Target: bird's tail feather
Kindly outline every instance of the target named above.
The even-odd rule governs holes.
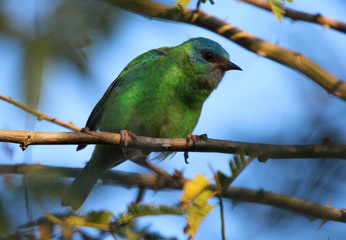
[[[93,169],[88,166],[90,164],[87,164],[72,183],[64,195],[62,199],[61,204],[64,206],[71,206],[73,210],[76,210],[80,208],[80,207],[84,202],[91,190],[103,173],[103,171],[98,171],[97,169]]]
[[[86,199],[88,195],[99,178],[101,178],[104,173],[111,168],[123,162],[128,157],[125,157],[121,148],[106,146],[108,145],[97,145],[90,160],[72,183],[66,192],[62,199],[61,204],[64,206],[71,206],[73,210],[79,209]]]

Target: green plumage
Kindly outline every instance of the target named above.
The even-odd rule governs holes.
[[[191,39],[176,47],[167,47],[149,51],[137,57],[128,64],[118,77],[110,86],[92,111],[86,125],[91,130],[99,130],[109,132],[119,132],[125,129],[141,136],[173,138],[185,137],[192,132],[199,118],[204,101],[218,85],[227,69],[241,69],[229,61],[229,55],[220,45],[213,41],[203,38]],[[107,145],[97,145],[89,162],[69,188],[62,200],[62,205],[70,205],[74,209],[78,209],[82,204],[96,182],[106,171],[131,157],[142,154],[139,150],[129,149],[125,157],[121,148]],[[161,154],[162,159],[169,154]],[[78,151],[86,146],[80,145]]]

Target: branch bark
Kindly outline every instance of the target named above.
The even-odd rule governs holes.
[[[319,24],[326,28],[331,28],[341,32],[346,33],[346,24],[344,23],[328,17],[321,14],[311,14],[291,9],[292,8],[283,7],[283,8],[285,12],[284,16],[289,18],[293,20],[297,20],[309,22]],[[237,0],[239,1],[247,3],[258,7],[268,11],[271,12],[272,10],[270,5],[267,1],[259,0]]]
[[[137,136],[137,141],[129,140],[128,147],[141,149],[154,152],[174,151],[209,152],[214,152],[236,154],[243,154],[254,157],[258,157],[259,161],[264,161],[268,159],[293,158],[333,158],[346,159],[346,145],[331,144],[301,145],[280,145],[256,143],[252,143],[211,139],[201,140],[194,146],[192,142],[187,143],[185,138],[172,139],[168,138],[154,138]],[[121,146],[120,138],[120,134],[104,132],[97,132],[91,131],[87,133],[77,132],[42,132],[14,130],[0,130],[0,142],[10,142],[19,144],[24,151],[30,145],[72,144],[109,144]]]
[[[244,188],[234,187],[229,187],[227,191],[224,193],[223,198],[232,199],[232,200],[258,203],[283,208],[312,217],[321,219],[324,221],[336,221],[346,223],[346,213],[345,209],[340,210],[340,209],[333,208],[328,205],[324,206],[310,202],[280,194],[269,192],[262,189],[258,191]],[[170,189],[182,189],[184,182],[188,180],[180,176],[180,185],[167,183],[158,187],[157,174],[149,174],[129,173],[118,171],[108,171],[104,177],[105,183],[119,184],[128,187],[144,187],[155,190]],[[44,175],[52,173],[60,173],[64,177],[75,177],[79,173],[81,169],[77,168],[53,167],[35,164],[31,165],[20,164],[18,165],[0,165],[0,174],[28,174],[31,172]],[[217,190],[217,185],[209,185],[213,190]]]
[[[276,44],[265,41],[226,22],[208,14],[200,10],[183,9],[178,7],[157,3],[149,0],[102,0],[104,1],[126,10],[140,14],[152,18],[163,19],[186,23],[202,27],[216,33],[261,56],[268,58],[299,71],[314,81],[322,87],[329,93],[346,101],[346,83],[337,77],[328,72],[302,54],[297,52],[291,51]]]

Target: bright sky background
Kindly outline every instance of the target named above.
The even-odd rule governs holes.
[[[338,130],[341,141],[346,145],[346,106],[344,102],[329,95],[315,83],[301,74],[277,63],[254,54],[220,36],[198,27],[184,24],[153,20],[132,13],[124,12],[125,16],[109,39],[85,49],[89,56],[90,76],[82,76],[73,68],[65,64],[57,63],[47,66],[44,73],[44,83],[39,110],[64,121],[72,121],[80,127],[84,125],[92,109],[109,85],[129,62],[138,55],[151,49],[166,46],[175,46],[190,38],[200,36],[212,39],[219,43],[229,52],[232,61],[244,70],[228,72],[218,88],[205,103],[200,119],[194,133],[198,134],[207,133],[209,138],[241,141],[286,144],[298,144],[305,138],[305,143],[321,143],[315,139],[320,134],[319,129],[312,129],[313,121],[322,121]],[[269,13],[246,4],[232,0],[217,0],[215,5],[201,5],[203,10],[220,18],[267,41],[279,43],[283,47],[300,52],[333,74],[346,80],[346,35],[319,25],[283,19],[281,24]],[[319,231],[320,220],[312,221],[304,217],[297,217],[281,222],[271,218],[271,214],[282,210],[254,204],[242,203],[236,205],[226,204],[227,239],[237,240],[255,239],[339,239],[346,234],[345,224],[328,222]],[[286,187],[302,175],[315,175],[308,165],[314,161],[300,159],[290,160],[270,160],[265,164],[254,161],[239,177],[232,185],[258,190],[262,188],[266,190],[284,194]],[[74,146],[31,146],[24,152],[15,147],[14,160],[19,163],[41,163],[46,165],[80,167],[88,160],[94,147],[89,145],[84,151],[76,152]],[[18,43],[0,35],[0,94],[22,101],[20,65],[22,61],[22,52]],[[231,155],[208,153],[190,153],[189,165],[185,164],[182,154],[177,154],[173,159],[160,162],[159,166],[172,173],[174,169],[183,170],[185,177],[191,177],[200,172],[212,178],[211,165],[214,170],[221,170],[230,175],[228,164]],[[126,205],[135,198],[137,190],[119,187],[102,186],[94,189],[80,211],[85,212],[91,209],[107,209],[111,207],[115,213],[125,210]],[[0,128],[48,131],[65,131],[65,129],[48,122],[36,122],[34,127],[27,127],[27,116],[24,112],[5,102],[0,102]],[[344,0],[325,1],[321,0],[309,1],[295,1],[287,7],[312,13],[321,13],[346,23],[346,4]],[[151,228],[170,236],[186,239],[182,231],[185,222],[181,217],[169,216],[154,218],[144,218],[140,221],[145,225],[154,223]],[[220,227],[219,210],[217,206],[203,223],[197,234],[196,239],[220,239]],[[23,1],[17,0],[7,5],[7,11],[14,15],[19,24],[33,24],[33,1]],[[325,205],[331,200],[331,206],[339,209],[346,206],[346,176],[335,185],[342,191],[322,194],[315,193],[319,204]],[[145,196],[145,202],[166,203],[177,203],[179,193],[172,191],[155,193],[148,191]],[[115,169],[127,171],[147,171],[130,163],[125,163]],[[58,201],[48,208],[40,209],[33,216],[38,217],[44,211],[62,211]],[[0,150],[0,163],[14,163],[5,159]],[[310,199],[299,191],[294,193],[296,197]],[[326,181],[332,181],[334,176],[326,171]],[[307,112],[320,118],[312,118]],[[345,163],[337,163],[345,168]],[[298,185],[304,185],[303,179]],[[299,136],[299,143],[295,140]]]

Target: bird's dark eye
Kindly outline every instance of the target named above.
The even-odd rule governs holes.
[[[202,54],[203,58],[207,61],[210,62],[212,59],[213,61],[214,55],[211,51],[204,51]]]

